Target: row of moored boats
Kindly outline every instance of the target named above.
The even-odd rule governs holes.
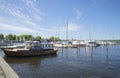
[[[118,44],[116,42],[104,41],[93,41],[87,40],[85,41],[75,41],[61,42],[57,42],[53,43],[55,47],[71,47],[75,48],[78,47],[93,47],[101,46],[105,45],[103,46],[108,45],[113,45]]]
[[[116,42],[104,41],[89,41],[91,40],[87,41],[76,41],[78,40],[70,41],[65,41],[49,42],[41,42],[38,40],[33,40],[29,41],[26,41],[22,43],[10,43],[2,41],[0,43],[0,48],[2,49],[6,56],[37,56],[42,55],[57,54],[55,53],[59,50],[55,48],[57,47],[57,48],[61,47],[65,48],[68,47],[72,48],[76,48],[81,46],[82,47],[87,47],[85,46],[90,47],[96,47],[102,45],[110,45],[117,44]]]

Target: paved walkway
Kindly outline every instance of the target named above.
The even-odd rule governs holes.
[[[13,70],[5,61],[1,56],[0,59],[0,78],[19,78],[19,77]]]
[[[0,65],[0,78],[6,78],[6,77],[3,70],[2,69]]]

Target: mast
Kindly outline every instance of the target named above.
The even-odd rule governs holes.
[[[66,41],[68,41],[68,20],[67,22],[66,33]]]

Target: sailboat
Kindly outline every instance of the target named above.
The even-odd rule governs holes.
[[[66,42],[60,41],[56,41],[58,42],[53,42],[53,46],[59,48],[66,48],[67,46]],[[58,30],[59,32],[59,27]],[[58,36],[59,38],[59,35]]]
[[[85,41],[86,45],[86,46],[91,47],[95,47],[99,45],[96,43],[97,42],[91,39],[91,35],[89,35],[90,37],[90,39]]]
[[[68,22],[67,20],[66,33],[66,38],[65,42],[60,42],[56,43],[55,42],[53,46],[56,47],[62,47],[67,48],[68,47],[73,48],[77,48],[78,46],[79,45],[74,43],[73,45],[73,41],[69,41],[68,38]]]
[[[79,46],[75,44],[73,44],[73,41],[69,41],[68,38],[68,29],[69,25],[68,27],[68,21],[67,21],[66,34],[66,41],[67,47],[73,48],[77,48]]]

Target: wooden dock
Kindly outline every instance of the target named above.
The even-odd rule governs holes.
[[[1,56],[0,59],[0,78],[19,78],[19,77],[15,72],[6,62]]]

